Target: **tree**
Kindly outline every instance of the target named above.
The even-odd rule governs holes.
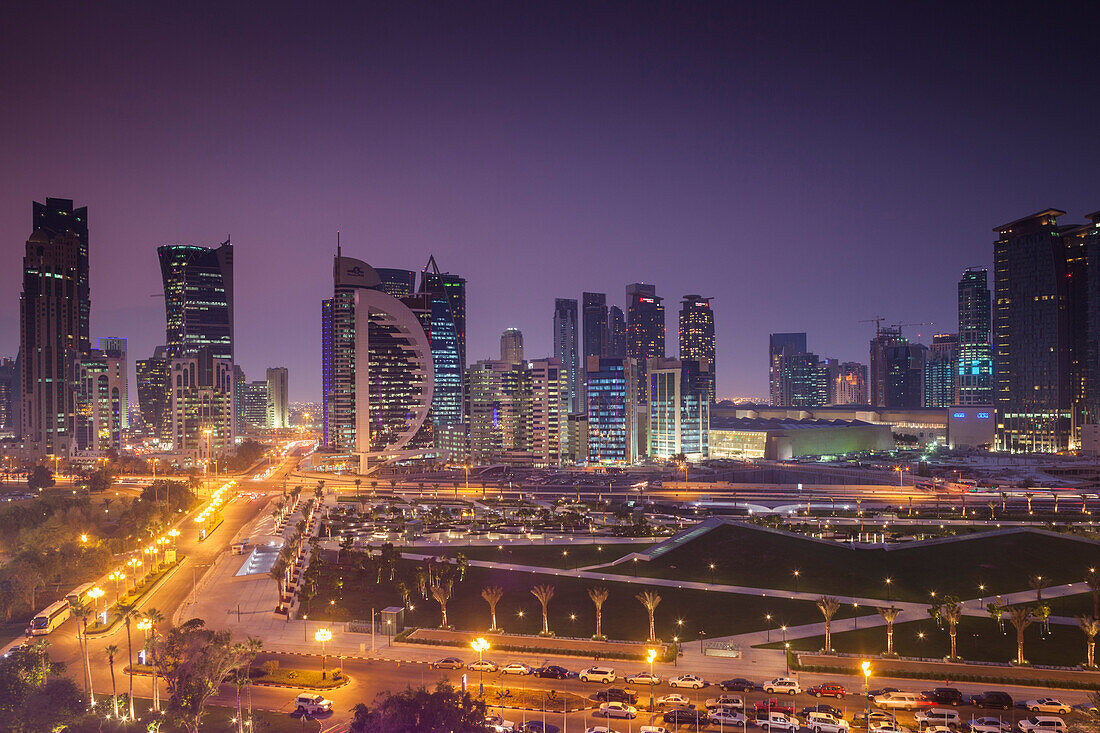
[[[360,703],[353,708],[353,718],[350,729],[353,733],[481,733],[486,730],[485,723],[486,707],[484,702],[473,698],[469,692],[460,692],[447,682],[439,682],[431,693],[424,686],[417,689],[410,688],[395,694],[380,693],[371,707]]]
[[[877,610],[886,623],[887,635],[887,650],[886,654],[892,656],[893,654],[893,627],[896,620],[902,609],[892,607],[881,607]]]
[[[649,632],[648,643],[656,643],[655,625],[654,616],[655,610],[661,601],[661,596],[654,592],[646,591],[635,596],[638,601],[646,608],[649,620]]]
[[[951,597],[947,597],[940,609],[940,613],[943,618],[948,624],[951,650],[950,655],[950,659],[956,659],[957,626],[962,614],[962,610],[957,598]]]
[[[503,589],[498,586],[487,586],[482,589],[481,594],[482,598],[490,605],[491,617],[490,631],[498,631],[495,612],[497,606],[503,595]]]
[[[90,492],[106,492],[111,488],[114,482],[114,477],[108,468],[103,468],[94,471],[89,474],[87,478],[87,487]]]
[[[166,633],[162,646],[162,666],[170,697],[168,707],[169,715],[191,733],[198,733],[207,700],[217,692],[221,682],[232,671],[241,666],[244,656],[242,650],[232,642],[230,632],[216,632],[206,628],[202,619],[192,619]]]
[[[1092,571],[1085,579],[1085,583],[1089,586],[1092,597],[1093,605],[1093,618],[1100,618],[1100,575]]]
[[[131,621],[134,610],[132,606],[122,606],[120,609],[122,613],[126,629],[128,654],[128,692],[129,720],[136,720],[133,698],[133,663],[132,640]]]
[[[1034,610],[1029,606],[1019,605],[1007,607],[1010,622],[1016,630],[1017,634],[1017,654],[1016,663],[1022,665],[1027,663],[1024,657],[1023,651],[1024,639],[1024,631],[1034,622]]]
[[[93,613],[93,609],[82,602],[78,601],[71,604],[71,614],[78,618],[77,631],[78,643],[80,647],[84,671],[84,686],[91,705],[95,706],[91,677],[87,633],[87,620]]]
[[[32,491],[39,491],[44,488],[49,488],[55,486],[55,481],[52,474],[49,469],[42,465],[36,465],[28,477],[27,482],[28,488]]]
[[[433,598],[440,604],[441,610],[441,628],[448,628],[446,605],[451,596],[453,591],[453,581],[449,578],[437,578],[435,582],[430,585],[430,592]]]
[[[602,616],[602,607],[608,596],[607,588],[588,588],[588,594],[596,609],[596,631],[593,638],[599,639],[603,639],[601,626]]]
[[[1036,601],[1039,606],[1043,605],[1042,591],[1050,585],[1049,579],[1046,579],[1041,576],[1033,576],[1029,578],[1029,586],[1036,591]]]
[[[1081,615],[1076,617],[1080,628],[1086,636],[1087,642],[1086,648],[1087,654],[1087,659],[1086,666],[1090,668],[1095,668],[1095,638],[1100,632],[1100,621],[1097,617]]]
[[[158,675],[158,656],[161,625],[166,621],[164,615],[155,608],[148,608],[144,614],[150,625],[147,633],[146,652],[148,661],[151,667],[152,679],[153,711],[159,711],[160,707]]]
[[[115,658],[119,651],[117,645],[111,644],[105,647],[104,652],[109,664],[112,687],[112,704],[114,716],[117,720],[119,716],[114,667]]]
[[[995,600],[986,605],[986,609],[991,616],[997,623],[1002,633],[1004,633],[1004,619],[1005,605]]]
[[[555,590],[554,586],[548,585],[540,585],[532,588],[530,592],[538,599],[542,606],[543,629],[540,635],[547,636],[551,635],[548,626],[548,602],[552,599]]]
[[[837,599],[827,596],[822,596],[816,603],[825,620],[825,653],[831,653],[831,620],[839,610],[841,605]]]

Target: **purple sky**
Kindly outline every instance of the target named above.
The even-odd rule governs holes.
[[[145,358],[165,334],[156,246],[163,243],[215,244],[231,234],[236,245],[237,355],[250,378],[262,378],[265,366],[288,365],[292,399],[319,398],[319,300],[331,292],[331,254],[340,228],[346,253],[377,265],[419,269],[433,252],[441,267],[468,278],[469,359],[497,357],[499,333],[511,325],[523,330],[529,357],[549,354],[553,298],[600,290],[621,306],[627,282],[654,282],[668,305],[669,351],[674,354],[677,301],[686,292],[715,297],[720,396],[766,394],[766,340],[770,331],[806,331],[812,351],[866,362],[871,317],[937,324],[917,331],[955,330],[955,284],[964,267],[990,264],[994,226],[1053,205],[1068,210],[1070,222],[1100,208],[1100,108],[1096,92],[1095,14],[1057,3],[1042,11],[1001,12],[1002,3],[915,4],[906,15],[889,2],[839,8],[834,3],[438,3],[389,3],[386,11],[318,4],[179,3],[170,16],[162,3],[79,3],[6,6],[0,27],[0,355],[17,351],[21,256],[35,199],[64,196],[90,208],[92,335],[129,336],[132,358]]]

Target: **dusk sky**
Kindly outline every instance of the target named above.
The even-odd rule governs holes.
[[[22,251],[31,229],[31,201],[62,196],[90,209],[92,336],[128,336],[131,359],[148,357],[165,336],[157,246],[166,243],[215,245],[232,235],[236,260],[236,353],[249,379],[262,379],[265,366],[288,366],[292,400],[320,399],[319,301],[329,295],[337,229],[347,254],[380,266],[420,269],[429,257],[468,280],[468,359],[497,358],[500,331],[521,328],[529,358],[550,355],[553,299],[597,290],[622,307],[627,283],[652,282],[666,302],[669,354],[676,354],[676,311],[686,292],[712,296],[717,328],[719,397],[766,395],[768,332],[806,331],[810,349],[823,356],[866,362],[873,317],[936,325],[906,330],[910,337],[957,329],[956,283],[964,267],[991,265],[994,226],[1051,207],[1063,208],[1071,223],[1100,208],[1100,104],[1097,100],[1096,5],[1046,3],[1018,12],[1001,3],[914,4],[900,12],[894,3],[456,3],[322,4],[17,2],[0,12],[0,355],[16,355]]]

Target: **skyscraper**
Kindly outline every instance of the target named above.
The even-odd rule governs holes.
[[[606,352],[606,341],[608,333],[608,311],[606,303],[606,295],[602,293],[583,292],[582,296],[583,308],[583,337],[584,345],[583,356],[586,358],[590,356],[604,356]]]
[[[789,383],[790,369],[788,362],[797,355],[806,353],[807,349],[806,333],[772,333],[769,338],[769,380],[770,394],[769,401],[771,406],[788,406],[790,402],[791,387]]]
[[[524,355],[523,336],[521,331],[516,328],[508,328],[502,333],[500,341],[500,358],[502,361],[519,363],[524,361]]]
[[[959,337],[955,334],[938,334],[933,336],[933,342],[928,352],[924,368],[923,407],[948,407],[954,404],[956,389],[956,374],[958,370],[958,359]]]
[[[207,348],[213,358],[234,361],[233,320],[233,246],[228,240],[216,248],[187,245],[164,245],[158,248],[164,287],[166,315],[166,345],[169,358],[191,358],[203,348]]]
[[[192,356],[170,358],[169,363],[169,376],[170,392],[169,413],[170,437],[175,451],[187,454],[195,461],[207,462],[234,448],[236,434],[234,365],[231,359],[215,357],[211,348],[205,345],[198,348]]]
[[[421,275],[421,293],[442,294],[446,296],[457,344],[460,373],[466,368],[466,283],[465,279],[453,274],[440,272],[433,255],[429,259]]]
[[[876,331],[876,336],[870,341],[870,367],[869,371],[870,387],[870,403],[872,407],[898,406],[888,404],[887,398],[888,388],[887,384],[888,374],[887,349],[894,347],[908,346],[908,340],[902,337],[900,327],[879,327]]]
[[[118,450],[122,445],[123,419],[126,413],[124,397],[126,380],[124,358],[116,354],[110,355],[100,350],[90,350],[80,356],[77,365],[77,384],[75,429],[76,447],[83,451],[95,451]]]
[[[911,344],[905,339],[885,347],[884,354],[886,377],[883,407],[894,409],[905,408],[920,408],[924,403],[924,372],[928,348],[921,344]]]
[[[269,427],[268,420],[268,385],[266,381],[258,380],[254,381],[239,381],[235,384],[241,393],[237,396],[237,403],[240,413],[240,422],[243,427],[251,430]]]
[[[121,360],[122,370],[122,402],[123,406],[122,415],[122,430],[129,430],[129,421],[128,374],[127,339],[123,337],[100,337],[98,341],[99,349],[104,355]]]
[[[165,442],[170,441],[170,403],[169,380],[169,363],[166,346],[157,346],[151,358],[136,361],[135,366],[139,407],[142,420],[149,435]]]
[[[16,380],[15,361],[10,358],[0,358],[0,435],[7,436],[14,435],[15,428],[14,389]]]
[[[578,329],[577,310],[578,304],[575,299],[559,299],[555,299],[555,307],[553,323],[554,357],[561,364],[564,374],[566,409],[567,413],[575,413],[583,410],[583,385],[584,373],[581,367],[581,360],[578,348]]]
[[[334,448],[336,442],[331,431],[330,419],[334,408],[335,394],[335,362],[334,349],[333,310],[334,298],[323,299],[321,305],[322,383],[321,417],[322,421],[322,445],[327,448]]]
[[[284,367],[269,367],[266,371],[266,427],[279,429],[289,427],[288,369]]]
[[[608,314],[608,334],[606,340],[606,355],[613,358],[624,358],[627,352],[626,325],[625,317],[622,309],[614,305],[609,307]]]
[[[46,205],[34,203],[33,230],[26,244],[23,265],[23,288],[20,301],[20,349],[19,354],[20,434],[32,452],[38,455],[68,456],[74,446],[77,370],[80,355],[88,349],[88,278],[87,265],[88,243],[86,208],[73,210],[71,200],[47,199]]]
[[[590,356],[586,359],[587,373],[587,411],[588,462],[593,463],[634,463],[638,456],[636,431],[637,393],[637,372],[633,359]]]
[[[690,294],[683,297],[679,317],[679,347],[680,359],[684,359],[707,363],[707,368],[702,372],[709,383],[707,392],[710,402],[714,402],[716,394],[715,383],[715,356],[716,352],[714,316],[710,303],[710,298]]]
[[[959,350],[955,400],[955,404],[971,406],[992,406],[992,374],[993,370],[991,305],[990,294],[987,283],[987,271],[983,268],[968,268],[958,283]]]
[[[867,365],[856,362],[844,362],[839,365],[830,401],[833,405],[868,405],[867,376]]]
[[[709,418],[710,398],[708,391],[712,383],[707,374],[709,363],[703,359],[651,359],[647,369],[650,381],[649,410],[649,430],[650,456],[667,460],[683,454],[686,459],[693,462],[705,459],[708,453]]]
[[[416,308],[429,316],[425,331],[430,341],[434,376],[434,387],[431,420],[438,435],[445,427],[461,425],[464,420],[463,376],[466,364],[465,357],[466,328],[465,321],[465,280],[457,276],[440,272],[432,256],[421,274],[419,297],[423,299]]]
[[[635,361],[637,370],[638,404],[645,404],[648,399],[648,381],[646,377],[646,365],[649,359],[665,357],[665,320],[662,299],[655,294],[655,286],[641,283],[635,283],[627,286],[626,291],[627,319],[627,356]]]

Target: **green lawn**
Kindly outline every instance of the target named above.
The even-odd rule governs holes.
[[[608,588],[609,596],[603,607],[603,634],[613,639],[642,641],[648,636],[648,615],[635,596],[647,587],[619,582],[603,582],[514,571],[470,567],[463,582],[457,583],[448,607],[448,623],[456,628],[481,632],[489,627],[489,606],[479,595],[484,586],[500,585],[505,593],[497,608],[497,621],[508,632],[530,634],[541,632],[541,606],[529,590],[537,584],[555,585],[555,594],[549,605],[550,629],[562,636],[589,637],[595,632],[594,608],[586,589],[599,586]],[[778,631],[779,626],[821,621],[820,613],[813,602],[695,590],[651,587],[663,598],[656,611],[656,631],[663,640],[697,640],[700,629],[713,637],[766,629],[770,624]],[[387,579],[380,586],[350,567],[340,568],[326,562],[317,572],[319,594],[305,611],[310,618],[337,621],[370,618],[371,610],[403,603],[400,594]],[[421,598],[414,587],[410,601],[413,609],[405,614],[406,626],[439,627],[441,609],[435,600]],[[839,617],[851,616],[851,607],[840,610]],[[411,561],[402,561],[403,568],[411,567]]]
[[[1093,615],[1094,611],[1093,597],[1091,593],[1083,593],[1079,594],[1048,599],[1044,599],[1050,607],[1052,615],[1064,616]],[[1088,588],[1082,584],[1081,588]]]
[[[958,626],[957,651],[962,658],[975,661],[1010,662],[1016,658],[1016,631],[1006,619],[1004,634],[992,618],[963,617]],[[1025,632],[1024,657],[1034,664],[1064,666],[1083,664],[1086,660],[1085,635],[1075,626],[1051,624],[1049,633],[1045,635],[1042,624],[1035,622]],[[903,656],[930,658],[945,658],[951,649],[946,625],[942,630],[930,619],[899,624],[894,627],[894,651]],[[886,649],[886,628],[882,626],[851,631],[851,621],[833,624],[832,644],[835,651],[876,656]],[[824,648],[824,637],[820,636],[791,641],[791,648],[804,651],[818,651]],[[772,643],[771,648],[780,648],[780,644]]]
[[[1100,546],[1068,536],[1053,536],[1029,532],[996,536],[982,535],[942,544],[886,550],[851,549],[849,545],[823,543],[742,526],[726,525],[715,529],[651,561],[637,563],[640,575],[750,586],[924,602],[934,590],[939,597],[952,593],[963,599],[980,595],[979,585],[985,585],[985,595],[1028,589],[1028,577],[1041,574],[1055,584],[1081,581],[1088,569],[1100,562]]]
[[[571,569],[598,564],[606,564],[632,552],[637,552],[651,547],[653,543],[625,544],[575,544],[476,546],[465,547],[421,548],[416,547],[400,548],[401,552],[420,554],[437,554],[442,557],[454,558],[459,553],[471,560],[482,560],[538,566]]]

